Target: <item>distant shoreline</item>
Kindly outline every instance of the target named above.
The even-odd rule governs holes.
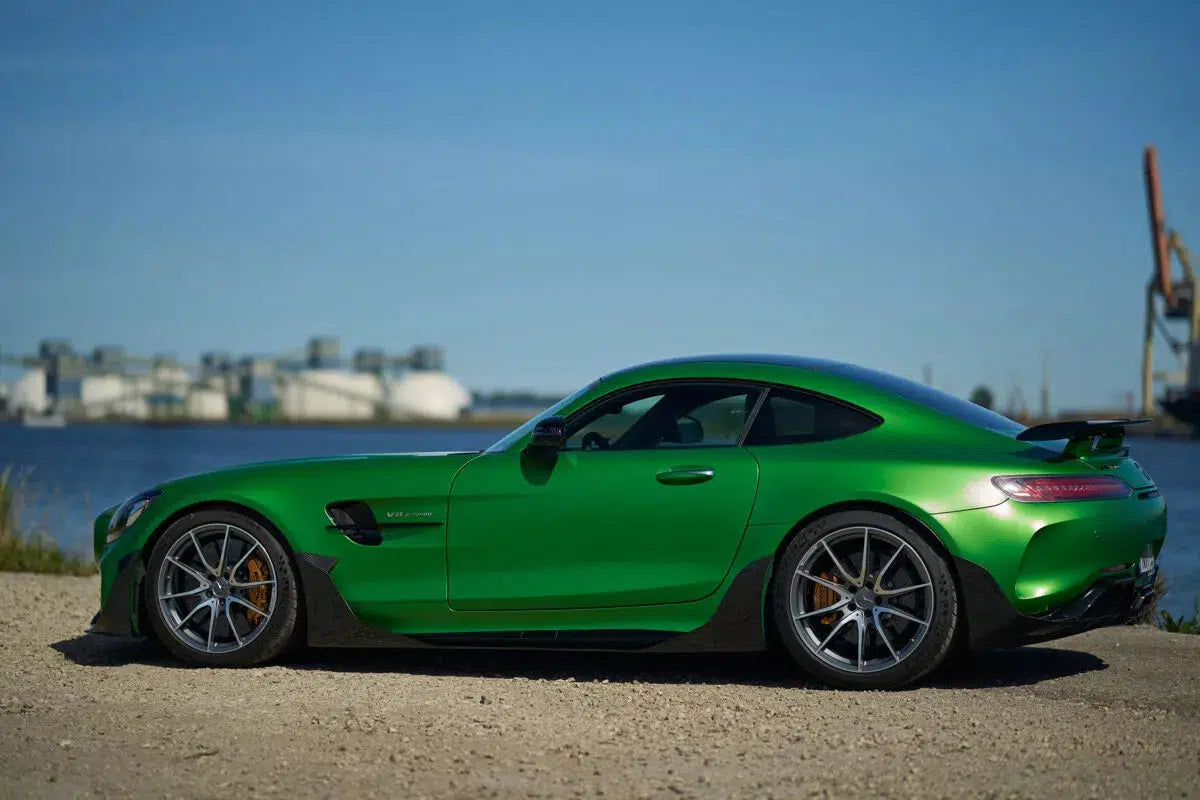
[[[493,413],[469,415],[451,420],[426,419],[368,420],[327,419],[297,420],[276,419],[266,420],[243,419],[231,420],[177,419],[153,420],[118,419],[67,419],[67,427],[131,426],[153,428],[211,427],[216,428],[290,428],[307,429],[330,428],[431,429],[498,429],[510,430],[529,420],[536,412],[523,413]],[[1150,438],[1176,440],[1200,440],[1200,432],[1177,426],[1165,426],[1157,420],[1146,427],[1130,429],[1127,435],[1128,439]],[[20,421],[15,418],[0,419],[0,426],[21,426]],[[1029,425],[1039,424],[1034,419]]]
[[[215,420],[193,419],[149,420],[115,419],[83,420],[67,420],[67,427],[132,426],[150,428],[174,428],[197,427],[228,428],[351,428],[410,429],[513,429],[526,421],[533,415],[515,414],[508,415],[468,416],[452,420],[420,419],[396,420],[348,420],[340,419],[318,420]],[[21,426],[20,420],[15,419],[0,420],[0,425]]]

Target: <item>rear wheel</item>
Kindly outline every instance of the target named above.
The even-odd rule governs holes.
[[[242,666],[269,660],[283,651],[293,639],[298,625],[299,589],[287,554],[273,535],[253,519],[232,511],[217,510],[192,513],[173,523],[154,546],[149,560],[144,586],[148,616],[157,638],[178,657],[191,664],[206,666]]]
[[[824,683],[845,688],[892,688],[923,677],[945,659],[953,640],[958,616],[958,602],[953,577],[944,559],[921,535],[895,518],[875,512],[839,512],[809,524],[786,547],[772,581],[773,615],[776,632],[787,651],[802,668]]]

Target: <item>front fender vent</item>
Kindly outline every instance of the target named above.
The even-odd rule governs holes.
[[[326,509],[334,527],[355,543],[370,546],[380,545],[382,538],[378,524],[371,509],[362,501],[346,501],[328,505]]]

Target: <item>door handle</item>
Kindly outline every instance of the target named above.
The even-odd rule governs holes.
[[[668,485],[688,485],[701,483],[712,479],[715,471],[709,467],[680,467],[657,473],[656,478],[659,482]]]

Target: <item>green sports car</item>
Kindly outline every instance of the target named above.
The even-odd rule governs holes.
[[[658,362],[614,372],[569,396],[481,452],[364,455],[254,464],[162,483],[99,515],[93,541],[102,572],[101,607],[90,630],[126,636],[153,635],[185,662],[205,666],[244,665],[271,659],[292,645],[623,649],[653,652],[748,651],[777,646],[814,678],[839,687],[895,687],[930,673],[956,647],[983,649],[1042,640],[1131,620],[1150,597],[1166,527],[1164,499],[1122,442],[1128,420],[1051,423],[1030,428],[926,386],[846,363],[784,356],[708,356]]]

